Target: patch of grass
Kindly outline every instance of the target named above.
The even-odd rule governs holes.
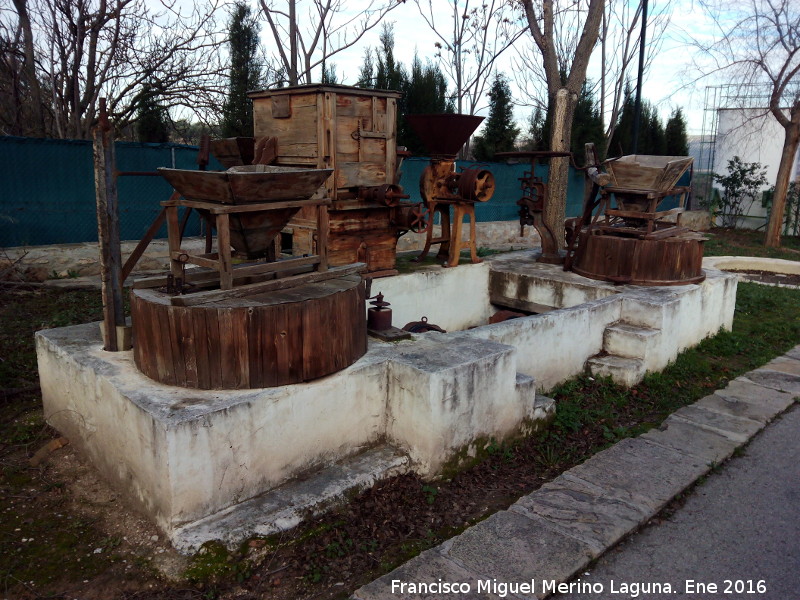
[[[705,233],[710,238],[704,245],[704,256],[749,256],[777,258],[796,261],[800,260],[800,237],[782,236],[782,248],[768,248],[764,246],[765,233],[760,231],[718,228]]]

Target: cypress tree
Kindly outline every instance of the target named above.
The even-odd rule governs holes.
[[[672,156],[686,156],[689,154],[688,141],[686,130],[686,124],[681,108],[677,107],[672,113],[665,127],[666,149],[666,154]]]
[[[136,101],[137,106],[136,115],[136,130],[138,142],[160,143],[169,141],[170,125],[170,120],[167,110],[159,102],[159,92],[158,85],[149,81],[142,86]]]
[[[490,103],[489,116],[480,135],[476,136],[473,145],[473,152],[477,161],[493,160],[497,152],[514,151],[516,139],[519,134],[519,129],[516,125],[513,118],[513,108],[509,84],[505,76],[497,72],[488,95]]]
[[[452,99],[448,99],[446,78],[438,67],[429,61],[424,65],[415,53],[410,72],[403,87],[403,97],[400,102],[398,113],[398,144],[405,146],[414,154],[424,154],[426,150],[415,133],[407,124],[405,116],[411,114],[431,114],[450,113],[454,112],[454,104]]]
[[[228,96],[222,108],[222,136],[227,137],[253,135],[253,115],[252,102],[247,96],[246,92],[260,86],[261,74],[257,60],[258,42],[258,25],[247,4],[240,1],[234,4],[228,26],[229,34],[230,71]]]

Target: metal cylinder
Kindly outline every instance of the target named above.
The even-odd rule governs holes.
[[[367,329],[375,331],[384,331],[392,328],[392,312],[391,308],[379,307],[368,308],[367,325]]]

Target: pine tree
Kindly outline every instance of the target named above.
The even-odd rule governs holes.
[[[686,156],[689,154],[688,141],[686,130],[686,123],[680,106],[673,111],[665,127],[666,147],[666,154],[670,156]]]
[[[169,142],[170,126],[170,120],[168,112],[159,102],[159,86],[152,82],[146,82],[137,96],[136,125],[137,138],[140,142],[155,143]]]
[[[635,108],[635,102],[630,84],[626,84],[624,92],[624,98],[619,117],[609,148],[608,154],[611,156],[617,156],[629,154],[632,150],[633,131]]]
[[[665,131],[655,107],[644,99],[641,106],[637,150],[637,154],[650,155],[667,155],[667,145]],[[635,103],[631,87],[626,85],[625,92],[625,98],[617,125],[609,149],[609,154],[613,156],[633,154],[633,129],[635,114]]]
[[[224,137],[253,136],[253,115],[252,102],[247,96],[247,92],[260,86],[261,76],[260,67],[257,61],[258,41],[258,23],[251,14],[250,7],[240,0],[234,4],[228,26],[229,34],[230,71],[228,96],[222,108],[222,133]]]
[[[497,152],[514,151],[516,139],[519,134],[519,129],[514,122],[512,101],[510,89],[506,76],[496,72],[492,86],[488,94],[490,103],[489,114],[481,134],[475,137],[473,144],[473,152],[476,159],[480,161],[493,160]]]
[[[582,87],[575,110],[570,142],[570,146],[574,154],[576,163],[582,166],[585,162],[585,144],[591,142],[595,144],[596,149],[602,149],[605,135],[603,120],[594,95],[591,91],[587,80]]]

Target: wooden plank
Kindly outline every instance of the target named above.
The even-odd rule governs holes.
[[[251,265],[247,264],[238,266],[235,270],[235,275],[237,278],[242,277],[260,275],[294,269],[308,265],[314,265],[319,263],[319,257],[315,256],[308,256],[310,257],[291,258],[269,263],[263,263]]]
[[[277,385],[283,385],[303,381],[304,366],[303,341],[303,329],[304,325],[303,316],[307,311],[312,309],[308,302],[289,303],[275,306],[276,326],[275,334],[277,353]]]
[[[204,347],[206,351],[203,357],[198,360],[198,371],[202,366],[202,377],[200,380],[207,384],[209,390],[221,389],[224,387],[222,383],[222,356],[220,344],[220,337],[219,318],[216,310],[198,309],[194,307],[193,312],[204,314],[202,334],[205,338]]]
[[[153,318],[150,308],[150,303],[144,301],[133,293],[131,299],[131,312],[133,324],[134,344],[134,359],[139,370],[153,379],[157,373],[157,369],[152,331],[149,324]]]
[[[250,368],[248,329],[248,314],[254,310],[253,309],[232,309],[230,312],[232,318],[231,327],[231,338],[233,345],[233,377],[235,381],[234,386],[235,389],[245,389],[249,387],[250,377],[249,367]]]
[[[232,298],[241,298],[256,294],[288,289],[300,285],[322,281],[362,272],[367,268],[363,262],[340,267],[332,268],[324,272],[316,272],[298,275],[236,287],[230,290],[215,290],[171,297],[171,303],[175,306],[195,306]]]
[[[142,238],[129,256],[122,268],[121,282],[124,283],[158,231],[166,220],[166,209],[162,209],[147,230]]]
[[[220,259],[219,260],[218,267],[220,274],[220,287],[223,289],[231,289],[233,284],[231,254],[230,229],[229,215],[225,214],[221,214],[216,216],[217,242],[217,247]],[[214,266],[212,265],[203,265],[201,262],[200,266]]]
[[[177,201],[169,201],[161,202],[162,206],[183,206],[205,210],[214,215],[223,214],[248,213],[262,211],[269,211],[288,208],[314,207],[320,205],[329,205],[332,201],[328,198],[315,198],[311,199],[275,202],[267,202],[244,204],[231,204],[225,205],[208,202],[182,199]]]
[[[259,343],[262,355],[261,360],[261,373],[260,384],[264,387],[273,387],[278,385],[278,354],[281,349],[278,343],[278,337],[276,333],[280,325],[279,320],[280,309],[273,306],[269,306],[259,309],[261,326],[259,337]]]
[[[190,341],[188,344],[183,331],[183,315],[175,312],[186,309],[167,307],[166,311],[168,318],[168,326],[161,329],[167,329],[170,342],[174,375],[176,385],[188,385],[189,377],[187,377],[187,354],[193,354],[193,346]],[[196,372],[194,377],[196,386]]]
[[[380,185],[386,182],[387,175],[384,164],[372,163],[344,162],[339,163],[336,180],[338,188],[363,186],[366,187]]]
[[[220,387],[219,382],[212,381],[211,372],[209,365],[212,360],[212,348],[209,341],[218,337],[216,330],[211,335],[208,330],[207,315],[212,314],[211,325],[216,329],[216,320],[211,312],[204,310],[194,310],[190,311],[192,327],[193,337],[195,344],[195,355],[198,387],[201,389],[212,389]]]
[[[627,211],[616,209],[607,209],[605,213],[609,216],[613,216],[625,218],[662,218],[668,216],[680,214],[686,211],[682,208],[667,209],[669,210],[651,212],[631,211]]]
[[[222,388],[227,389],[236,389],[239,382],[237,371],[239,367],[237,363],[236,340],[236,335],[234,332],[234,326],[233,309],[217,309],[216,311],[219,324],[219,335],[218,340],[219,344],[220,362],[222,384]]]
[[[175,386],[176,382],[172,357],[171,340],[169,336],[168,317],[166,318],[165,307],[161,305],[151,304],[150,309],[149,321],[147,325],[150,329],[150,334],[153,345],[152,351],[155,356],[156,377],[154,377],[157,381]]]
[[[247,321],[246,328],[247,338],[248,374],[249,379],[247,387],[254,388],[264,387],[263,379],[264,375],[264,370],[265,354],[264,350],[266,337],[264,336],[263,325],[264,317],[267,313],[267,307],[257,309],[252,309],[247,311]]]
[[[219,260],[211,259],[181,251],[176,252],[171,252],[170,256],[172,260],[178,262],[182,256],[186,256],[187,260],[186,262],[197,265],[201,267],[210,268],[216,270],[220,269],[220,264]]]
[[[177,338],[180,345],[185,363],[184,368],[186,386],[195,388],[199,385],[197,362],[197,344],[195,338],[195,332],[190,311],[184,308],[178,307],[173,307],[171,312],[175,317],[177,334],[181,337]]]

